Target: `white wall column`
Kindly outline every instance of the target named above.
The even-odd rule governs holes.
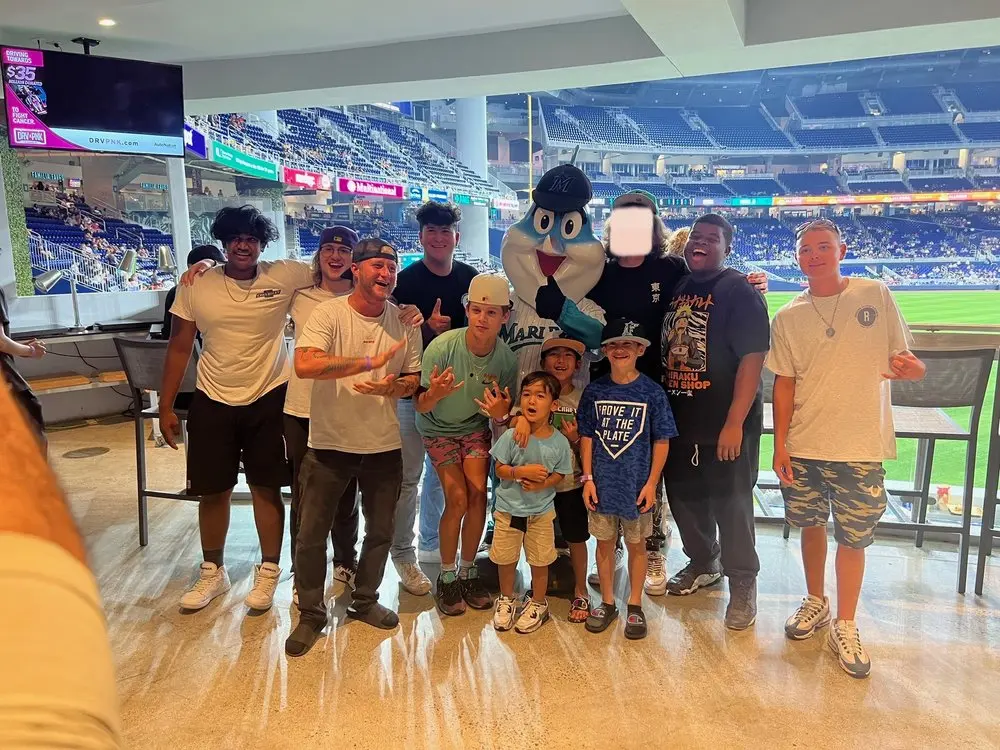
[[[174,247],[175,263],[179,274],[187,268],[187,257],[192,248],[185,165],[184,159],[180,157],[166,158],[167,169],[168,193],[170,202],[169,209]]]
[[[487,108],[485,96],[461,99],[455,101],[457,153],[458,159],[468,166],[481,178],[488,181],[487,136]],[[486,261],[489,255],[489,211],[487,207],[466,205],[461,207],[463,216],[461,224],[461,250],[474,259]]]
[[[277,112],[276,110],[269,110],[267,111],[257,111],[253,113],[262,120],[272,126],[275,132],[279,131]]]

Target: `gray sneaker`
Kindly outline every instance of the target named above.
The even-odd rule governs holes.
[[[803,640],[812,636],[816,630],[829,624],[831,615],[828,597],[818,598],[807,594],[796,612],[787,619],[785,625],[785,633],[788,638],[794,640]]]
[[[747,629],[754,624],[757,614],[756,593],[756,578],[731,578],[729,579],[730,597],[725,616],[725,624],[728,629],[739,631]]]
[[[721,580],[722,574],[720,563],[716,559],[708,567],[703,568],[690,563],[672,577],[667,583],[666,589],[669,594],[681,596],[692,594],[700,588],[713,585]]]
[[[830,628],[828,638],[828,646],[838,658],[841,667],[846,673],[855,678],[865,678],[869,676],[871,668],[871,661],[866,650],[861,643],[857,626],[854,621],[840,620],[834,620]]]

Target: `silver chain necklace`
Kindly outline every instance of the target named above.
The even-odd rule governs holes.
[[[834,326],[835,321],[840,299],[844,289],[842,289],[837,296],[833,313],[831,320],[827,321],[825,317],[820,313],[816,305],[812,293],[809,294],[809,298],[813,308],[817,315],[827,326],[825,333],[828,338],[832,338],[836,335],[836,330]]]

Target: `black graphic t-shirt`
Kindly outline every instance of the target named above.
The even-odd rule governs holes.
[[[441,314],[451,317],[451,330],[465,326],[467,321],[462,300],[463,295],[467,294],[472,280],[477,274],[476,269],[465,263],[455,260],[448,276],[439,276],[430,271],[423,262],[418,262],[399,272],[393,297],[400,304],[415,304],[426,320],[430,317],[437,299],[441,299]],[[423,331],[423,341],[425,349],[433,337],[425,324]]]
[[[679,443],[714,445],[725,423],[732,401],[737,371],[741,359],[748,354],[769,351],[769,320],[763,296],[737,271],[727,268],[710,278],[699,280],[690,275],[680,282],[668,304],[668,311],[663,322],[661,340],[663,380],[679,431]],[[746,419],[743,430],[761,432],[761,394],[760,389]]]
[[[601,280],[587,296],[604,309],[606,320],[621,318],[641,323],[651,341],[651,345],[637,363],[637,369],[658,383],[662,380],[659,333],[667,307],[677,284],[688,272],[683,258],[673,256],[663,257],[650,254],[641,265],[633,268],[626,267],[613,260],[606,265]],[[603,376],[611,371],[606,358],[594,363],[593,377]]]

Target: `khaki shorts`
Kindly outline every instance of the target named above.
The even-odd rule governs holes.
[[[527,528],[525,532],[511,527],[512,515],[501,511],[494,511],[494,533],[489,555],[490,559],[498,565],[508,565],[517,564],[523,546],[528,564],[535,567],[547,566],[555,561],[557,554],[554,543],[554,509],[542,514],[527,516]]]
[[[641,514],[637,519],[625,519],[619,516],[599,513],[592,510],[589,514],[589,532],[599,541],[615,541],[619,537],[619,526],[626,544],[636,544],[643,543],[652,534],[653,526],[653,512]]]

